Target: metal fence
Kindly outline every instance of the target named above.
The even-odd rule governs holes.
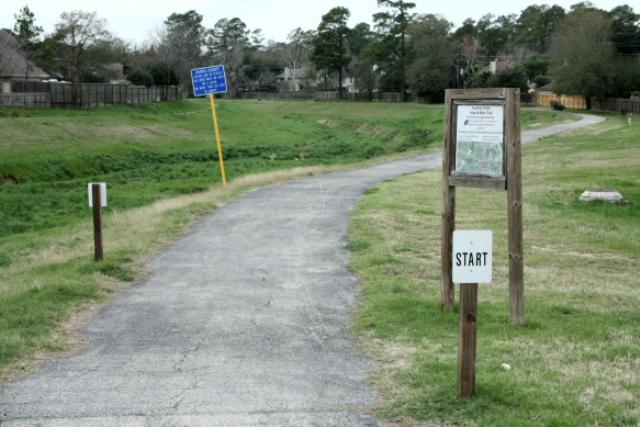
[[[84,84],[25,82],[12,82],[13,93],[3,94],[0,98],[0,107],[47,108],[55,107],[62,108],[91,108],[109,105],[128,105],[176,100],[183,98],[182,89],[177,86],[158,86],[150,87],[114,84]]]

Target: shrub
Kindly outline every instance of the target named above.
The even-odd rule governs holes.
[[[177,85],[180,83],[178,79],[175,71],[168,66],[164,64],[157,64],[152,66],[149,71],[154,80],[154,84],[158,86],[173,85]]]
[[[533,80],[533,81],[536,85],[537,88],[539,88],[551,82],[551,78],[545,75],[537,75]]]
[[[152,75],[148,72],[141,70],[133,70],[127,75],[127,79],[134,85],[144,86],[148,87],[153,86],[154,82]]]
[[[565,109],[565,107],[561,102],[554,100],[555,101],[551,101],[550,105],[554,110],[561,111]]]
[[[489,78],[488,83],[488,87],[499,87],[520,88],[524,93],[528,88],[527,81],[527,77],[522,67],[516,67],[510,69],[504,70],[497,73]]]
[[[96,71],[90,71],[83,74],[82,74],[81,78],[81,82],[86,83],[105,83],[107,80],[105,76],[101,73]]]

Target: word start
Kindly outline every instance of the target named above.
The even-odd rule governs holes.
[[[455,254],[456,266],[486,266],[487,262],[488,252],[459,252]]]

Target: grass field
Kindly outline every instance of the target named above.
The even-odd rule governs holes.
[[[199,216],[248,189],[388,155],[423,151],[439,144],[442,135],[442,107],[411,104],[366,104],[248,101],[220,101],[220,115],[228,172],[233,184],[225,190],[221,189],[208,102],[201,99],[180,102],[79,111],[59,110],[24,111],[0,109],[0,345],[0,372],[24,356],[67,347],[62,323],[80,307],[105,298],[112,291],[140,277],[142,260],[178,235]],[[90,212],[87,207],[86,182],[105,181],[109,184],[109,205],[104,219],[106,262],[93,264]],[[527,109],[524,124],[534,126],[573,118],[571,114]],[[9,375],[27,366],[17,365]]]
[[[467,400],[457,398],[456,374],[458,325],[458,314],[440,311],[440,244],[442,199],[440,170],[420,173],[385,183],[369,191],[352,214],[350,232],[351,268],[361,276],[363,283],[362,302],[353,328],[364,340],[366,349],[382,364],[374,379],[383,397],[377,408],[377,414],[401,424],[508,425],[640,425],[640,230],[640,123],[628,127],[622,119],[611,116],[606,123],[525,146],[523,162],[524,188],[525,297],[526,323],[522,328],[510,325],[508,313],[508,264],[506,244],[506,192],[460,188],[457,192],[457,229],[492,229],[494,234],[494,282],[479,288],[477,376],[477,397]],[[624,205],[584,204],[577,199],[585,188],[616,188],[628,199]],[[512,365],[512,370],[502,370],[501,363]]]

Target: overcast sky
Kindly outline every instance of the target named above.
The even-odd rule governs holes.
[[[45,32],[51,32],[61,12],[77,9],[97,12],[99,16],[107,20],[109,30],[125,40],[139,43],[149,38],[167,16],[174,12],[183,12],[193,9],[204,16],[205,27],[212,27],[219,18],[239,17],[252,29],[261,28],[266,39],[284,41],[289,31],[297,27],[305,29],[316,29],[322,15],[335,6],[346,6],[351,12],[351,25],[361,22],[371,22],[371,15],[379,11],[376,0],[184,0],[178,1],[156,0],[0,0],[2,10],[0,17],[0,28],[13,28],[14,16],[26,3],[35,14],[37,23],[45,28]],[[419,13],[430,13],[443,15],[457,26],[468,17],[477,19],[488,12],[497,15],[517,13],[531,4],[558,4],[566,9],[577,1],[557,1],[553,2],[518,0],[501,1],[455,0],[447,1],[413,0],[417,5],[415,11]],[[618,5],[626,3],[633,5],[637,0],[628,1],[594,0],[595,5],[607,11]]]

